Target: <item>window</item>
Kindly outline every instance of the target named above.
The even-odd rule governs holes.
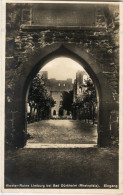
[[[60,83],[57,85],[60,86]]]
[[[65,83],[62,85],[65,86]]]

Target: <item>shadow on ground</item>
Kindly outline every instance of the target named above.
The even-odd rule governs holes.
[[[5,184],[98,184],[100,188],[103,188],[104,184],[118,184],[118,151],[116,147],[110,148],[100,148],[85,148],[77,149],[73,148],[69,149],[26,149],[25,148],[21,149],[8,150],[6,151],[5,166]]]

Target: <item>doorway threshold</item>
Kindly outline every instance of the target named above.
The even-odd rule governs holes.
[[[49,144],[45,143],[47,144],[43,143],[29,143],[23,148],[92,148],[97,147],[97,144]]]

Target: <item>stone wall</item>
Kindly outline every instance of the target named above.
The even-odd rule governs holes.
[[[53,98],[53,100],[57,103],[55,103],[54,107],[51,108],[51,118],[60,118],[59,114],[59,110],[62,106],[63,98],[63,92],[65,91],[69,92],[69,91],[73,90],[73,88],[72,79],[60,80],[56,80],[55,78],[49,79],[48,78],[48,71],[40,71],[40,73],[43,77],[44,79],[45,77],[45,83],[44,83],[46,87],[46,88],[49,93]],[[54,115],[53,113],[55,110],[56,114]],[[63,115],[64,117],[64,114]]]
[[[72,79],[60,80],[52,79],[48,79],[46,83],[46,86],[49,91],[53,92],[54,91],[58,91],[59,93],[59,91],[63,92],[64,91],[68,91],[68,92],[72,90],[73,90],[73,88]]]
[[[7,143],[12,144],[17,144],[15,140],[17,136],[16,126],[14,124],[14,117],[16,114],[16,110],[18,106],[14,104],[15,92],[15,86],[19,81],[20,76],[23,77],[23,73],[22,70],[29,58],[29,57],[34,55],[35,51],[37,51],[48,46],[55,44],[55,43],[66,44],[72,43],[82,50],[83,50],[95,59],[95,62],[102,71],[102,75],[106,78],[107,84],[111,92],[114,103],[118,104],[119,84],[119,7],[116,5],[103,5],[99,6],[93,5],[95,8],[95,25],[93,26],[80,28],[80,27],[71,28],[67,27],[63,28],[55,27],[57,28],[48,28],[41,26],[35,27],[37,26],[32,25],[31,11],[33,7],[31,4],[11,4],[7,4],[6,23],[6,137]],[[112,108],[111,115],[113,113],[117,113],[116,108],[118,109],[118,106],[113,107]],[[116,123],[116,117],[111,117],[111,121]],[[25,71],[28,69],[28,67],[25,67]],[[111,128],[112,133],[115,132]],[[23,133],[25,135],[25,129]]]
[[[63,101],[62,96],[62,92],[58,91],[52,91],[51,94],[53,98],[56,103],[55,103],[54,107],[51,108],[51,118],[60,118],[59,114],[59,110],[62,105],[61,101],[62,102]],[[55,116],[53,112],[54,112],[55,109],[56,113]]]

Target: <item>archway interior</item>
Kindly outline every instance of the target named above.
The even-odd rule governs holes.
[[[28,146],[35,143],[42,144],[77,144],[81,145],[86,144],[92,144],[92,145],[97,143],[97,132],[98,114],[97,91],[92,80],[88,74],[80,64],[74,60],[68,57],[64,56],[60,56],[55,58],[51,60],[43,66],[33,80],[27,94],[27,130],[30,135],[30,139],[26,142]]]

